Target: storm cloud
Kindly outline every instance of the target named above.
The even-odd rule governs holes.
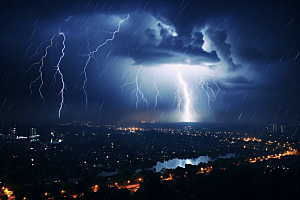
[[[69,121],[78,120],[99,122],[104,121],[139,121],[143,119],[162,121],[177,121],[183,112],[178,112],[175,101],[180,77],[185,81],[192,93],[199,92],[193,100],[197,121],[243,121],[252,123],[262,121],[270,123],[276,121],[299,122],[299,93],[300,83],[298,79],[300,62],[299,23],[299,10],[294,2],[284,1],[151,1],[74,1],[70,2],[50,1],[33,2],[35,1],[1,1],[0,13],[2,33],[0,39],[1,60],[0,77],[0,119],[23,120],[31,119],[39,121]],[[62,53],[63,38],[59,34],[60,30],[66,37],[65,55],[60,64],[66,85],[64,106],[61,120],[57,115],[60,99],[59,93],[61,86],[59,77],[54,78],[55,67]],[[34,83],[30,93],[29,86],[39,75],[39,64],[31,66],[34,62],[39,62],[52,38],[53,42],[44,61],[42,91],[47,101],[42,101],[39,95],[40,80]],[[112,32],[117,30],[121,20],[125,19],[129,14],[129,19],[122,23],[113,40],[102,46],[89,58],[88,54],[113,36]],[[85,79],[84,69],[87,77],[86,88],[88,103],[86,108],[83,84]],[[212,88],[211,92],[205,93],[205,86]],[[147,99],[147,104],[141,97],[140,90]],[[241,111],[243,115],[239,118]]]

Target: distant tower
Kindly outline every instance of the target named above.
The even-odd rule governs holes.
[[[276,133],[277,131],[277,124],[273,124],[273,133]]]
[[[12,138],[10,139],[16,139],[17,137],[17,130],[15,126],[14,128],[12,128],[10,137]]]
[[[285,133],[285,126],[281,125],[281,130],[280,130],[282,134]]]
[[[29,136],[31,144],[33,142],[37,142],[39,139],[38,140],[39,136],[38,134],[37,136],[36,129],[37,128],[30,128],[30,136]]]
[[[37,135],[36,132],[36,128],[30,128],[30,136],[34,136]]]
[[[273,124],[268,124],[270,125],[266,126],[266,129],[268,133],[269,134],[273,133]]]
[[[55,135],[55,131],[51,131],[50,136],[50,144],[53,144],[53,142]]]

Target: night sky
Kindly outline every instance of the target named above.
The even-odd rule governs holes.
[[[19,1],[0,1],[0,25],[1,29],[0,46],[0,121],[12,120],[19,121],[33,120],[38,123],[51,122],[88,121],[93,123],[141,121],[176,122],[184,121],[228,123],[300,123],[300,69],[300,11],[296,1],[186,1],[163,1],[159,0],[147,1],[92,1],[63,1],[59,0]],[[64,102],[59,118],[59,111],[62,98],[62,73],[65,86],[63,93]],[[39,93],[39,87],[43,98]]]

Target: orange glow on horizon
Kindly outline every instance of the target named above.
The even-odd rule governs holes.
[[[213,167],[212,166],[208,166],[206,167],[201,167],[196,174],[200,174],[201,173],[206,175],[210,174],[210,173],[213,169]]]
[[[125,189],[129,190],[129,191],[134,193],[135,192],[140,188],[140,184],[138,182],[137,184],[133,184],[120,186],[117,186],[118,189]]]
[[[119,189],[126,189],[130,191],[131,193],[135,193],[140,187],[140,182],[143,182],[143,178],[139,178],[134,181],[132,183],[130,180],[126,181],[123,185],[119,183],[116,182],[112,185],[107,185],[112,188],[113,187],[117,187]]]
[[[260,157],[251,158],[249,159],[249,163],[254,163],[260,161],[262,161],[270,159],[281,159],[281,157],[292,155],[299,155],[299,152],[297,150],[290,148],[291,149],[284,152],[285,153],[280,153],[277,155],[278,154],[272,155],[268,155],[267,157],[263,156],[262,158]]]
[[[172,174],[169,174],[169,176],[165,178],[161,177],[162,178],[162,182],[163,181],[173,180],[173,178]]]
[[[13,196],[13,191],[12,191],[5,187],[2,187],[1,189],[2,191],[1,192],[5,193],[3,194],[7,196],[9,200],[11,200],[15,199],[15,196]]]
[[[94,191],[92,192],[98,192],[100,188],[99,185],[95,185],[90,188]]]
[[[261,142],[261,139],[260,139],[253,137],[247,137],[249,138],[244,138],[242,139],[246,142],[250,141],[254,141]]]

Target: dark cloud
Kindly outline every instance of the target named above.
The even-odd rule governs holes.
[[[237,54],[237,58],[242,61],[245,62],[249,63],[268,64],[272,62],[276,62],[282,60],[280,59],[284,57],[284,53],[282,52],[271,52],[273,51],[268,52],[264,52],[259,49],[259,48],[250,47],[247,47],[240,49],[238,53]]]
[[[169,45],[163,44],[165,45],[159,45],[152,49],[150,45],[136,47],[129,50],[131,57],[135,61],[135,65],[145,65],[145,66],[171,63],[178,64],[186,64],[199,65],[204,62],[215,63],[220,61],[215,51],[209,52],[211,53],[206,52],[201,49],[197,48],[193,48],[190,46],[185,47],[178,45]],[[123,55],[127,55],[125,51]]]
[[[123,32],[128,39],[121,38],[125,41],[124,45],[122,41],[118,43],[122,45],[125,50],[121,52],[121,55],[128,56],[133,59],[135,65],[144,65],[146,66],[164,64],[187,64],[198,65],[205,62],[211,63],[215,63],[221,61],[217,55],[216,51],[207,52],[202,49],[203,42],[203,36],[201,32],[195,32],[194,36],[191,35],[190,38],[178,36],[175,29],[173,30],[171,26],[167,25],[163,25],[162,22],[158,22],[155,24],[153,24],[153,28],[149,28],[143,31],[138,29],[145,23],[136,18],[138,18],[142,16],[140,15],[135,15],[130,19],[134,25],[125,33]],[[126,46],[126,42],[132,40],[132,35],[138,30],[136,34],[140,36],[134,39],[133,38],[134,42]],[[149,15],[141,15],[147,18]],[[115,54],[120,54],[116,50]]]
[[[227,83],[238,84],[245,84],[252,83],[252,81],[248,79],[244,76],[236,76],[238,77],[227,78],[226,81]]]
[[[199,48],[203,48],[202,47],[204,43],[203,36],[202,32],[194,32],[192,37],[193,37],[192,45]]]
[[[147,42],[150,44],[159,44],[159,39],[157,37],[157,31],[154,29],[150,29],[150,28],[146,30],[145,29],[145,34],[147,38]]]
[[[224,32],[226,31],[221,31],[215,30],[211,28],[207,28],[209,29],[205,30],[205,35],[209,38],[210,48],[217,51],[218,56],[220,57],[222,61],[224,61],[227,65],[229,70],[237,70],[242,65],[236,65],[233,61],[232,57],[231,56],[231,45],[226,42],[227,36],[228,35]]]

